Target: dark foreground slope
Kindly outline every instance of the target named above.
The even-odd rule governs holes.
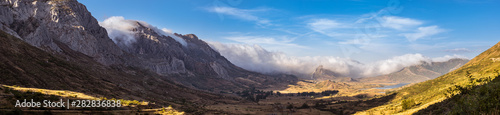
[[[60,90],[67,90],[85,93],[97,97],[117,98],[155,102],[157,106],[165,106],[172,105],[183,108],[188,112],[203,105],[213,103],[219,100],[231,99],[202,91],[194,90],[171,82],[153,72],[132,67],[112,66],[108,67],[100,64],[84,54],[63,48],[64,52],[73,58],[79,60],[70,62],[57,55],[50,54],[31,45],[0,30],[0,84],[12,85]]]

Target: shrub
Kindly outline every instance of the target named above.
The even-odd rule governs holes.
[[[402,106],[403,110],[407,110],[410,109],[416,105],[414,100],[410,99],[406,99],[402,101]]]

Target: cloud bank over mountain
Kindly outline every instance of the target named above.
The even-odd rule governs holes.
[[[407,54],[390,58],[391,59],[382,60],[371,63],[364,64],[352,59],[329,56],[316,56],[312,57],[308,56],[304,57],[293,57],[280,52],[274,52],[268,51],[258,45],[230,44],[226,44],[217,42],[208,42],[210,46],[216,50],[224,56],[230,61],[236,65],[245,69],[262,73],[283,73],[303,75],[308,75],[312,73],[316,67],[321,65],[325,68],[346,76],[353,77],[368,77],[392,73],[408,66],[420,64],[426,62],[441,62],[456,58],[466,58],[466,57],[458,55],[440,57],[436,58],[430,58],[417,53],[415,54]]]
[[[99,22],[99,25],[103,27],[107,30],[108,34],[109,37],[117,44],[123,44],[127,45],[132,43],[136,41],[134,34],[135,34],[132,30],[132,29],[138,27],[137,23],[152,29],[159,34],[166,36],[169,36],[173,38],[178,42],[184,46],[188,45],[187,44],[183,39],[177,36],[173,35],[171,30],[164,28],[160,29],[147,23],[143,21],[131,20],[127,20],[123,18],[125,17],[119,16],[113,16],[111,17],[106,19],[102,22]]]

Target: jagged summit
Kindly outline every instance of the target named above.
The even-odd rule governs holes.
[[[338,82],[345,82],[352,81],[353,79],[349,77],[342,76],[342,75],[330,70],[323,68],[323,65],[319,65],[312,74],[312,79],[323,81],[321,80],[330,80]]]
[[[95,60],[105,65],[108,65],[122,63],[122,59],[118,58],[124,54],[109,38],[105,29],[99,26],[96,19],[87,11],[86,7],[75,0],[2,0],[0,3],[0,15],[3,15],[0,19],[0,29],[23,40],[32,45],[49,52],[61,53],[64,49],[66,47],[70,49],[87,55],[95,58]]]

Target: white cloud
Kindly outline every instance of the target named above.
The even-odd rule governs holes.
[[[152,29],[159,34],[166,36],[170,36],[171,37],[184,46],[186,46],[187,43],[181,38],[172,34],[172,31],[165,28],[161,29],[158,29],[158,28],[147,23],[142,21],[132,20],[127,20],[123,18],[125,17],[119,16],[113,16],[109,18],[104,20],[103,22],[99,22],[99,25],[103,27],[107,30],[108,34],[109,37],[117,44],[121,44],[128,45],[136,41],[136,38],[134,37],[136,33],[132,31],[132,29],[138,27],[137,23],[139,23],[142,25]]]
[[[345,58],[328,56],[302,57],[293,57],[280,52],[270,52],[257,45],[227,44],[216,42],[208,42],[210,46],[234,64],[245,69],[263,73],[285,73],[303,75],[310,75],[319,65],[323,65],[326,68],[343,75],[353,77],[367,77],[391,73],[399,70],[405,67],[423,63],[421,62],[444,61],[454,58],[462,58],[459,56],[448,56],[437,58],[432,58],[426,57],[421,54],[407,54],[393,57],[389,59],[377,61],[372,63],[364,64],[357,61]]]
[[[135,33],[131,31],[135,26],[131,20],[125,20],[124,17],[118,16],[114,16],[107,19],[102,22],[99,22],[99,25],[103,27],[107,30],[108,34],[109,37],[117,44],[123,44],[127,45],[136,41],[136,40],[134,36]]]
[[[234,7],[213,7],[208,9],[209,11],[217,13],[222,14],[233,16],[237,18],[244,19],[242,20],[254,21],[259,25],[265,26],[267,25],[271,25],[270,20],[258,17],[252,14],[254,12],[268,11],[264,9],[249,10],[233,8]]]
[[[456,53],[464,53],[473,52],[469,49],[465,48],[457,48],[453,49],[446,49],[445,52]]]
[[[438,34],[439,33],[441,33],[445,31],[446,30],[442,29],[435,25],[431,26],[423,27],[419,27],[415,33],[406,33],[401,35],[405,36],[409,41],[413,41],[423,38]]]
[[[172,34],[173,33],[172,30],[166,28],[162,28],[161,30],[166,33]]]
[[[356,35],[357,33],[353,30],[355,29],[355,25],[351,25],[347,23],[343,23],[336,20],[330,19],[321,18],[319,19],[312,19],[308,21],[307,26],[310,29],[321,34],[334,38],[339,39],[349,39]]]
[[[464,56],[460,55],[453,54],[455,55],[449,56],[451,55],[446,55],[442,57],[440,57],[432,58],[432,61],[435,62],[443,62],[447,61],[451,59],[457,59],[455,58],[464,59],[470,59]]]
[[[335,20],[325,19],[315,19],[310,23],[308,23],[308,27],[309,25],[311,29],[317,31],[322,31],[327,29],[340,28],[344,25],[340,23]]]
[[[400,17],[394,16],[383,16],[380,21],[382,26],[385,27],[400,30],[406,30],[414,27],[415,26],[421,25],[423,22],[413,19]]]

